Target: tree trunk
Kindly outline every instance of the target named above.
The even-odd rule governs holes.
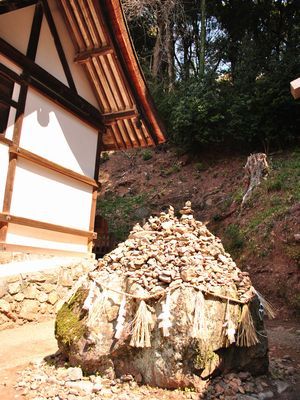
[[[174,70],[174,50],[173,29],[173,24],[172,24],[170,20],[166,21],[166,44],[167,62],[168,82],[168,88],[169,92],[173,90],[175,77]]]
[[[201,30],[200,35],[201,39],[200,48],[200,57],[199,74],[202,79],[204,77],[205,65],[205,51],[206,45],[205,47],[206,41],[206,2],[205,0],[201,0]]]
[[[162,25],[161,21],[158,21],[157,32],[156,40],[153,53],[152,75],[155,79],[156,78],[158,77],[162,62],[161,58],[162,56]]]

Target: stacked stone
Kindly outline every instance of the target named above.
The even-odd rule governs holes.
[[[185,206],[180,212],[180,219],[175,216],[173,207],[170,207],[168,213],[161,213],[160,216],[151,217],[142,227],[138,224],[134,227],[127,240],[119,245],[116,249],[99,260],[98,269],[109,274],[116,272],[127,275],[129,284],[136,284],[143,288],[147,294],[151,295],[164,289],[182,285],[192,285],[204,291],[220,293],[220,287],[223,294],[234,296],[239,300],[245,302],[252,296],[250,279],[247,272],[242,272],[224,249],[220,239],[211,233],[204,224],[194,219],[190,201],[186,202]]]

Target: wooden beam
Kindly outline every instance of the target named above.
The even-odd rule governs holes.
[[[5,190],[4,196],[3,207],[3,212],[9,212],[10,210],[11,203],[12,199],[13,187],[16,168],[17,158],[15,154],[10,154],[9,157],[8,171],[7,174]]]
[[[7,67],[4,64],[0,63],[0,75],[1,75],[15,82],[20,84],[24,82],[18,74],[11,70]]]
[[[6,239],[8,224],[9,223],[4,222],[0,222],[0,242],[4,242]]]
[[[65,55],[61,41],[56,28],[55,23],[50,10],[47,0],[42,0],[42,4],[44,9],[45,14],[53,39],[65,74],[70,88],[74,93],[78,94],[77,91],[67,59]]]
[[[34,87],[50,98],[55,102],[59,104],[72,113],[97,129],[102,131],[104,127],[100,113],[97,109],[80,96],[75,94],[72,90],[24,55],[0,37],[0,52],[24,70],[25,73],[21,76],[21,79],[28,84]]]
[[[17,108],[18,103],[10,98],[6,96],[1,93],[0,94],[0,103],[12,106],[12,107]]]
[[[113,54],[114,51],[112,47],[108,46],[102,46],[104,47],[96,48],[80,52],[75,56],[74,61],[76,63],[84,63],[88,61],[89,61],[90,58],[94,57],[103,56],[109,54]]]
[[[37,0],[4,0],[0,1],[0,15],[8,12],[16,10],[33,5],[37,3]]]
[[[71,170],[37,155],[29,151],[13,145],[9,149],[10,154],[13,154],[16,158],[19,157],[26,159],[29,161],[59,173],[65,176],[67,176],[77,181],[79,181],[93,187],[98,189],[99,185],[96,180]]]
[[[74,228],[67,227],[49,223],[30,219],[22,217],[12,215],[9,213],[4,212],[0,214],[0,223],[11,223],[19,225],[26,226],[33,228],[41,229],[77,236],[85,237],[89,239],[96,239],[97,233],[91,231],[87,231]]]
[[[30,58],[31,60],[35,60],[40,34],[43,16],[43,10],[41,6],[42,5],[38,3],[35,8],[35,11],[33,19],[31,31],[29,40],[28,45],[26,56]]]
[[[93,254],[88,252],[85,253],[81,252],[70,251],[60,250],[48,248],[35,247],[19,245],[5,243],[0,241],[0,251],[12,252],[35,253],[46,255],[68,256],[71,257],[82,257],[91,259],[93,258]]]
[[[13,144],[12,140],[8,139],[3,135],[0,135],[0,142],[5,144],[9,146],[13,145]]]
[[[138,114],[136,109],[127,109],[129,110],[124,110],[116,112],[110,113],[106,113],[102,115],[104,123],[107,124],[109,124],[115,122],[115,120],[123,119],[127,119],[131,118],[138,117]]]

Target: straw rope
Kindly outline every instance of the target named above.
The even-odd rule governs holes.
[[[163,289],[160,291],[151,295],[145,296],[139,296],[124,292],[124,291],[113,289],[96,280],[95,279],[96,284],[106,290],[107,290],[138,300],[142,301],[143,300],[145,301],[159,297],[165,296],[168,293],[177,289],[181,287],[190,287],[202,292],[207,295],[224,300],[235,303],[243,305],[248,303],[252,301],[252,299],[256,296],[253,296],[246,301],[244,302],[240,300],[227,296],[219,294],[214,293],[204,289],[188,284],[179,284],[171,288]]]

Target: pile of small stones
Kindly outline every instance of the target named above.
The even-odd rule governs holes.
[[[83,376],[82,370],[78,367],[69,368],[59,361],[59,356],[54,356],[51,362],[40,361],[33,363],[19,374],[19,379],[15,389],[28,400],[91,400],[95,399],[128,400],[158,400],[185,400],[189,399],[198,400],[262,400],[272,398],[276,395],[292,389],[296,378],[297,371],[292,373],[285,359],[271,360],[271,376],[253,377],[248,372],[230,373],[224,376],[217,377],[207,383],[200,393],[193,392],[188,388],[173,391],[145,386],[140,386],[136,383],[131,375],[124,375],[118,379],[108,379],[97,375]],[[278,362],[282,366],[278,370]],[[277,377],[272,379],[272,375]]]
[[[180,219],[175,216],[173,207],[170,207],[168,213],[162,213],[158,216],[151,217],[143,226],[135,225],[126,241],[118,245],[118,247],[98,262],[98,270],[105,271],[110,274],[116,271],[127,276],[129,283],[140,285],[150,296],[168,287],[173,287],[181,285],[193,285],[210,292],[224,290],[225,293],[236,294],[241,301],[247,301],[252,295],[249,273],[240,271],[228,253],[226,253],[220,239],[212,234],[203,223],[194,219],[190,201],[185,203],[185,207],[180,211],[181,215]]]

